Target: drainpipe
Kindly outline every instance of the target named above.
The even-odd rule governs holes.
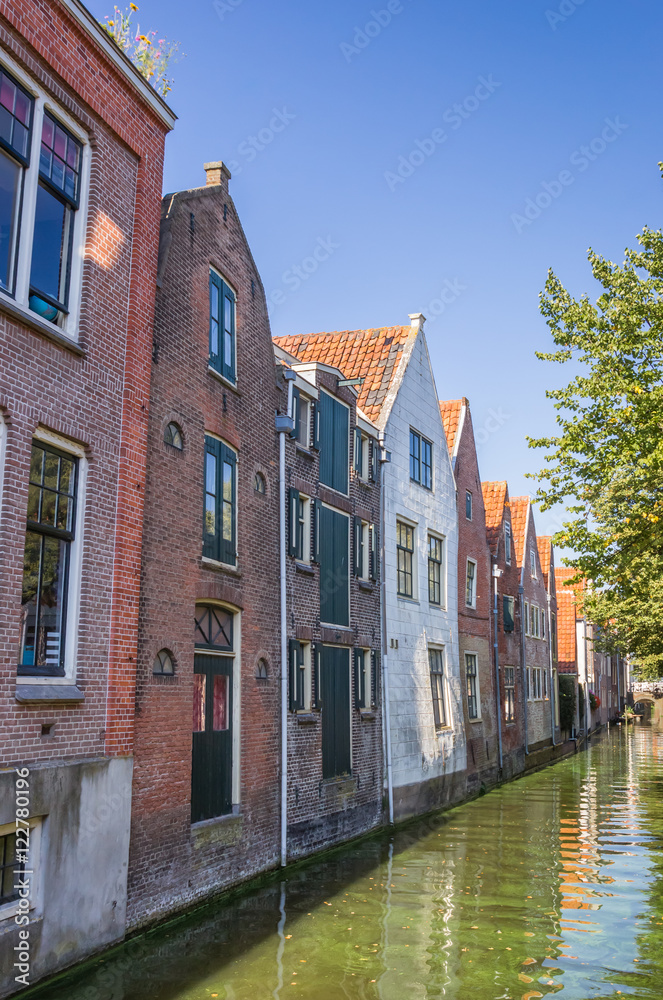
[[[551,714],[551,739],[553,748],[557,745],[555,741],[555,704],[556,692],[553,694],[553,661],[552,642],[551,619],[551,599],[549,591],[547,594],[547,610],[548,632],[549,656],[549,687]]]
[[[493,626],[494,638],[494,660],[496,691],[499,763],[500,771],[502,771],[503,765],[502,730],[501,721],[501,707],[500,673],[499,660],[498,635],[498,579],[503,573],[494,562],[492,570],[494,589]]]
[[[528,701],[527,682],[526,663],[525,640],[525,621],[524,598],[524,589],[521,572],[521,582],[518,589],[521,614],[521,672],[523,692],[524,708],[524,724],[525,754],[529,756],[528,741]],[[525,561],[523,555],[523,573]]]
[[[382,720],[384,735],[385,757],[388,799],[388,809],[389,825],[394,824],[392,752],[391,729],[390,723],[389,680],[387,644],[386,573],[386,505],[383,466],[390,461],[390,454],[384,450],[384,440],[380,441],[381,453],[380,468],[381,472],[380,491],[381,535],[381,574],[380,587],[382,630],[382,682],[383,686],[382,709]]]
[[[288,780],[288,736],[287,732],[288,712],[288,661],[286,585],[286,524],[287,514],[286,491],[286,459],[285,436],[291,432],[294,426],[294,421],[291,413],[293,400],[293,384],[297,374],[290,369],[286,369],[283,374],[288,383],[288,398],[287,415],[276,415],[276,430],[279,435],[279,503],[280,591],[281,670],[280,683],[281,707],[281,867],[287,864],[287,802]]]

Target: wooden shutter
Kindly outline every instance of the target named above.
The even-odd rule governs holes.
[[[320,564],[320,548],[322,504],[320,500],[316,499],[313,503],[313,513],[314,517],[313,532],[313,545],[312,562]]]
[[[333,486],[333,464],[334,454],[333,450],[334,438],[334,425],[333,400],[327,393],[321,392],[319,397],[317,419],[319,434],[318,446],[320,451],[319,472],[320,481],[329,486]]]
[[[297,703],[297,693],[299,666],[299,658],[301,647],[300,642],[294,639],[290,639],[288,644],[289,652],[289,666],[288,670],[289,686],[289,711],[294,712],[298,706]]]
[[[222,464],[222,444],[216,439],[206,436],[205,441],[204,473],[205,480],[203,502],[203,556],[218,561],[221,557],[221,529],[219,496],[220,476],[220,471]],[[216,472],[214,484],[215,494],[215,503],[214,518],[215,530],[213,534],[209,533],[207,529],[206,502],[207,484],[206,480],[207,472],[207,455],[213,456],[216,462]]]
[[[222,373],[230,382],[235,382],[235,352],[236,348],[235,329],[235,293],[222,281],[221,286],[222,293],[221,356],[223,360]],[[225,345],[226,325],[228,325],[231,338],[231,356],[228,362],[225,356]]]
[[[221,373],[221,362],[223,342],[222,340],[223,332],[222,328],[223,302],[223,292],[221,280],[213,271],[210,271],[209,282],[209,365]],[[218,315],[214,317],[212,308],[213,298],[213,285],[216,290],[218,296],[219,308]],[[217,324],[216,335],[216,344],[217,350],[213,353],[213,343],[212,332],[213,324]]]
[[[293,416],[293,428],[290,432],[290,436],[296,439],[299,439],[300,427],[300,394],[299,389],[293,385],[292,418]]]
[[[371,698],[370,703],[373,708],[378,706],[380,699],[379,695],[380,691],[379,687],[380,683],[380,650],[372,650],[370,654],[371,658]]]
[[[369,527],[370,549],[370,580],[377,581],[379,577],[379,551],[378,542],[379,542],[377,525],[374,524]]]
[[[350,518],[346,515],[321,505],[319,521],[320,525],[319,537],[320,555],[320,613],[321,621],[330,624],[348,627],[350,623],[349,618],[349,526]]]
[[[315,451],[320,449],[320,411],[318,401],[313,401],[311,405],[312,407],[313,435],[312,447]]]
[[[355,649],[353,652],[353,667],[354,699],[354,704],[356,709],[362,708],[361,685],[360,673],[361,675],[360,662],[361,650]]]
[[[347,494],[349,477],[349,409],[337,400],[333,400],[334,408],[333,455],[333,481],[329,484],[335,489],[342,493]]]
[[[354,470],[358,475],[362,475],[362,434],[359,427],[355,427],[354,438]]]
[[[321,675],[321,664],[323,652],[323,645],[320,643],[313,643],[311,652],[312,656],[312,707],[317,710],[321,710],[322,704]]]
[[[297,490],[290,488],[289,493],[288,508],[289,512],[288,516],[289,524],[289,542],[288,549],[290,557],[296,555],[299,503],[300,495]]]
[[[354,545],[353,548],[354,553],[353,566],[353,572],[355,576],[360,576],[363,568],[361,562],[362,520],[358,517],[354,517],[353,522]]]

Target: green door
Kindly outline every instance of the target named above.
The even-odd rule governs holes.
[[[325,506],[320,506],[319,542],[320,562],[320,620],[324,623],[348,627],[350,623],[349,612],[349,516]]]
[[[328,646],[324,646],[322,652],[321,674],[322,756],[323,779],[351,774],[351,715],[350,692],[350,649]]]
[[[233,658],[224,656],[196,654],[194,661],[194,685],[191,816],[192,824],[226,814],[232,811],[232,678]]]

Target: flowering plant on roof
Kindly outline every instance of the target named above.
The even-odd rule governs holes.
[[[128,57],[147,81],[164,97],[171,89],[172,80],[166,75],[169,64],[177,60],[179,53],[179,43],[156,38],[157,32],[152,30],[146,34],[141,33],[139,25],[133,26],[132,17],[139,9],[136,4],[130,3],[128,8],[124,11],[115,6],[112,18],[107,15],[101,25],[108,34]]]

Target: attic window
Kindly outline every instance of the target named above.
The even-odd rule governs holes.
[[[507,565],[511,565],[511,529],[510,522],[506,521],[504,529],[505,543],[505,560]]]
[[[530,549],[530,572],[533,579],[537,579],[536,564],[536,557],[534,549]]]
[[[164,443],[170,446],[177,450],[183,450],[183,440],[181,431],[178,425],[171,421],[167,426],[164,433]]]

